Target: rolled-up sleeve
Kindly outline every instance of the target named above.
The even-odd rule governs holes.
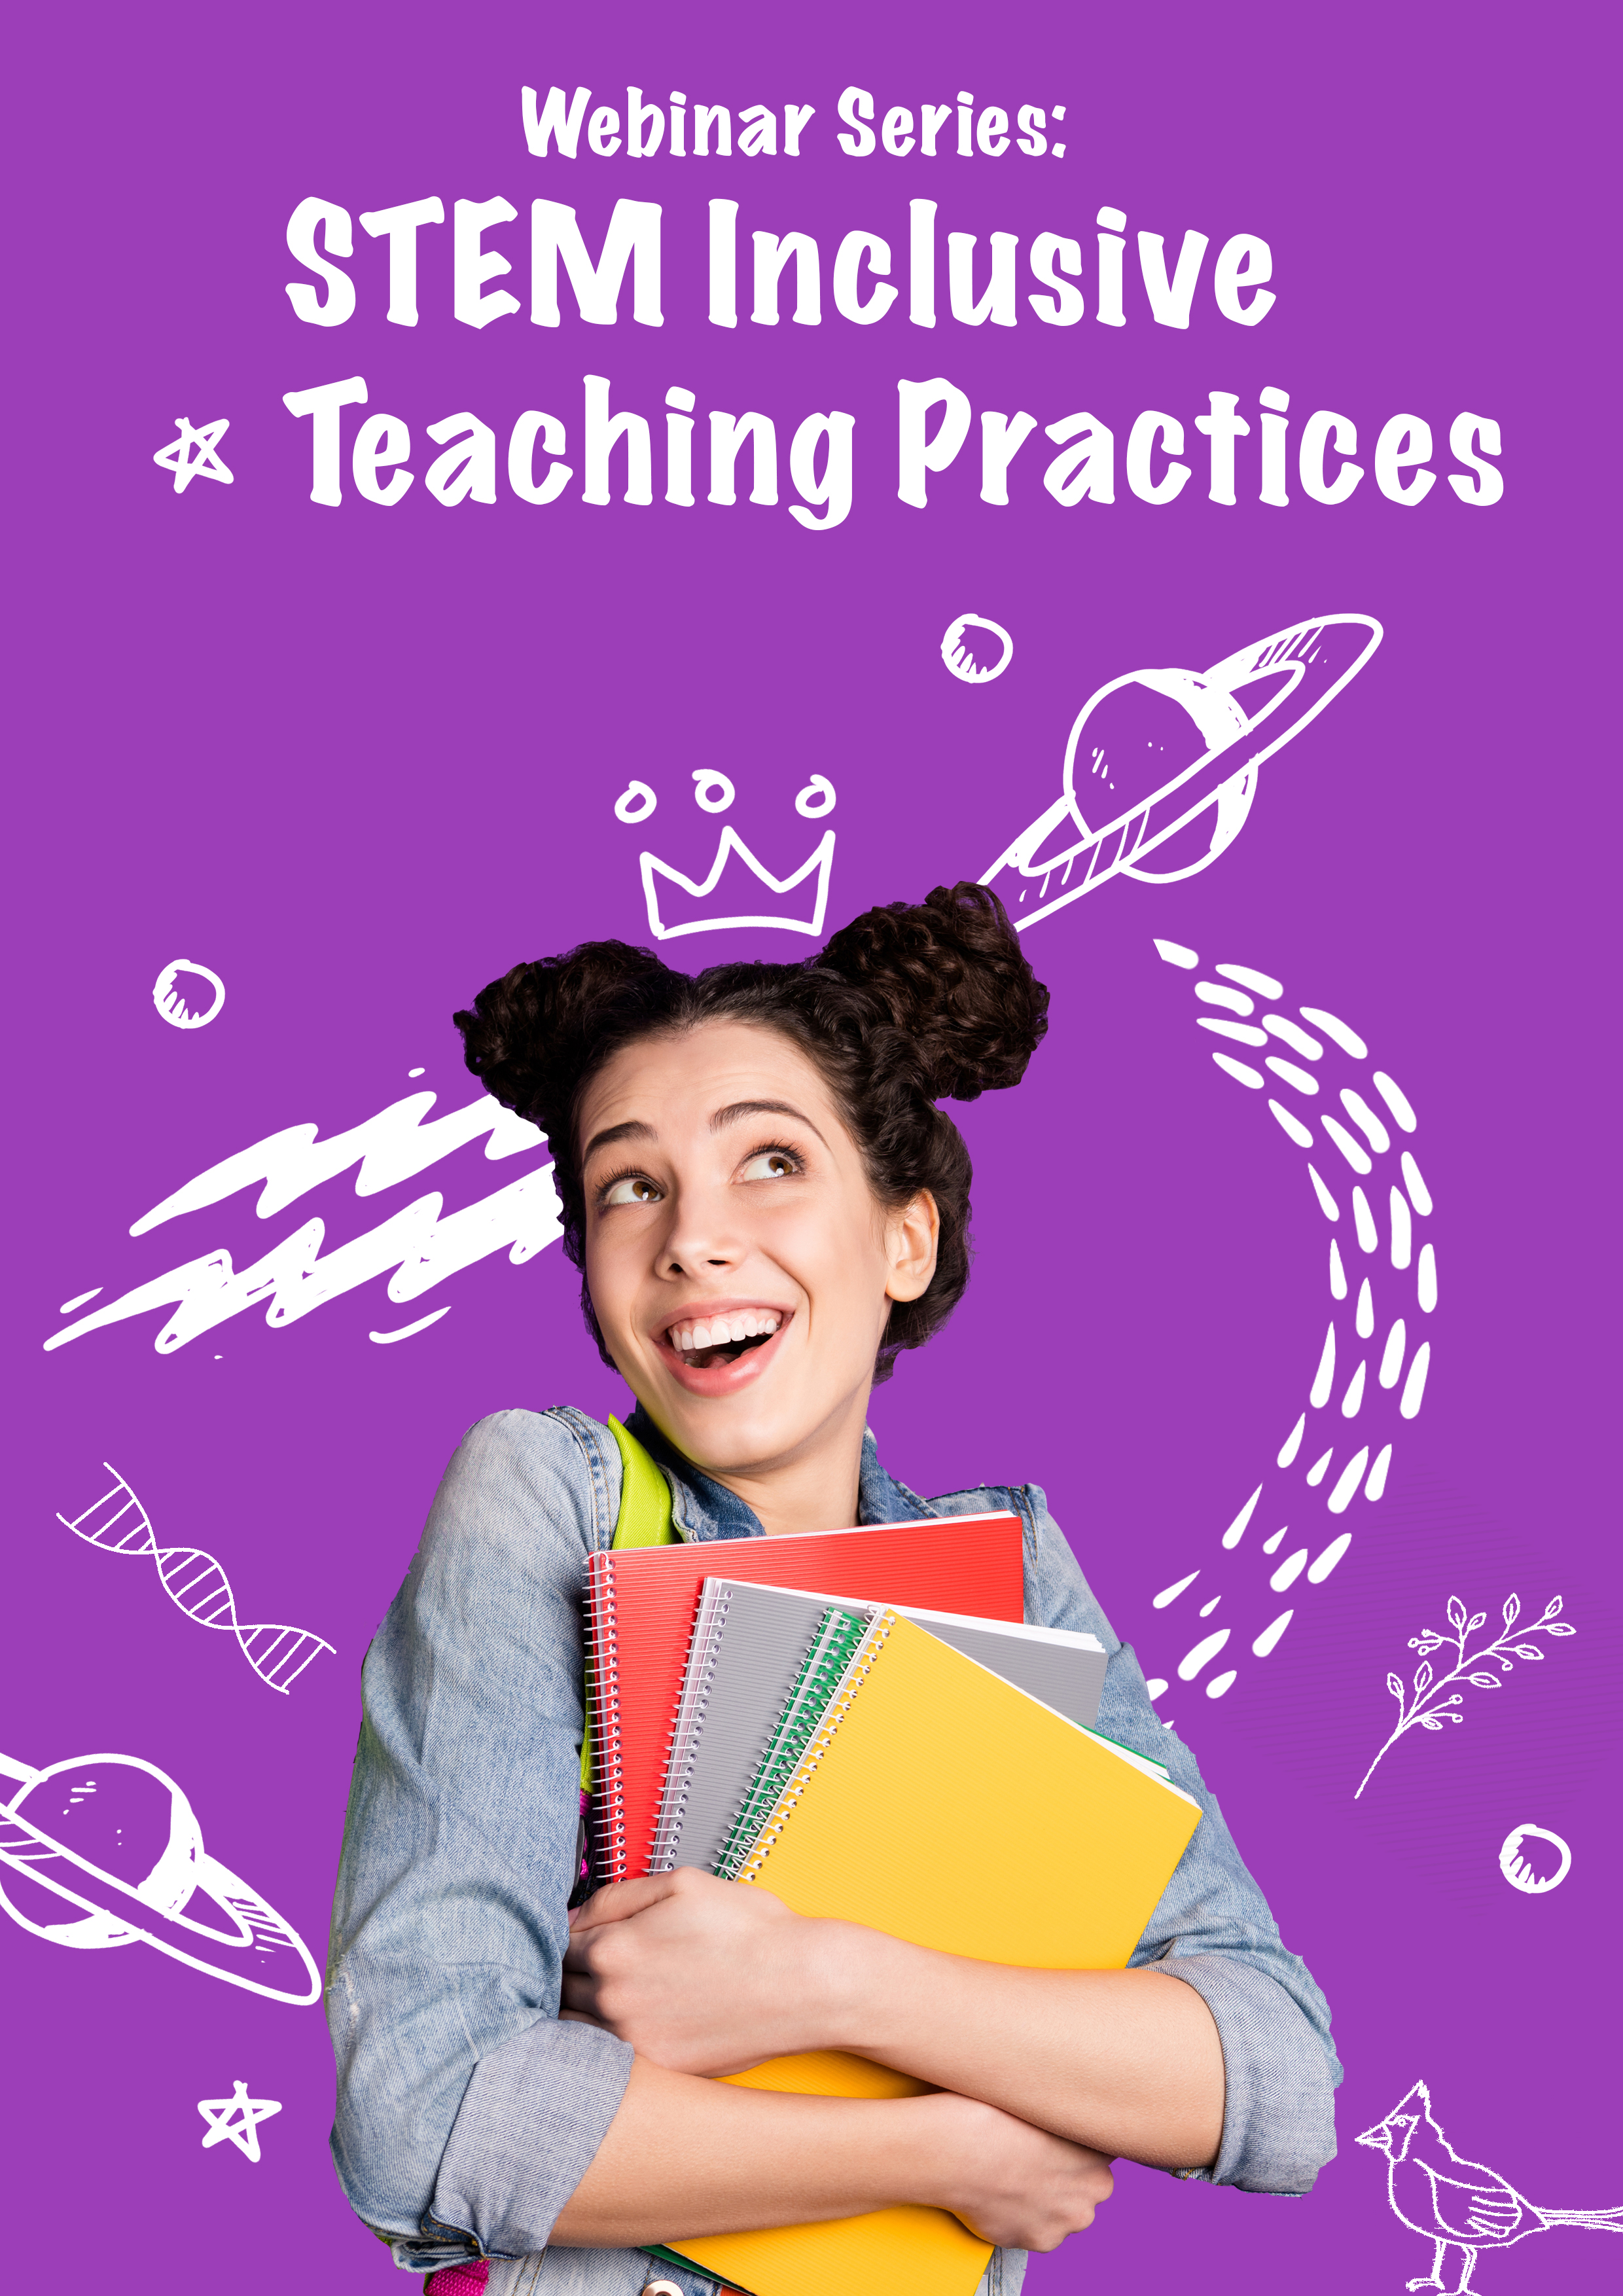
[[[1133,1649],[1118,1640],[1037,1488],[1014,1494],[1026,1503],[1036,1541],[1028,1557],[1028,1616],[1035,1622],[1094,1633],[1110,1653],[1097,1723],[1102,1733],[1167,1765],[1176,1784],[1200,1803],[1203,1816],[1132,1957],[1130,1966],[1152,1966],[1193,1987],[1206,2003],[1220,2036],[1226,2076],[1221,2148],[1211,2166],[1182,2172],[1202,2180],[1276,2194],[1305,2194],[1336,2149],[1332,2095],[1343,2075],[1332,2045],[1329,2006],[1301,1958],[1285,1947],[1259,1885],[1250,1873],[1188,1746],[1157,1717]]]
[[[326,1997],[340,2077],[332,2147],[340,2177],[357,2214],[391,2240],[398,2261],[421,2271],[475,2254],[512,2256],[538,2251],[615,2116],[628,2078],[633,2052],[603,2030],[557,2020],[573,1860],[575,1792],[582,1724],[579,1594],[583,1558],[614,1520],[619,1463],[602,1460],[566,1414],[509,1412],[479,1423],[452,1459],[408,1576],[363,1667],[363,1717],[333,1915]]]

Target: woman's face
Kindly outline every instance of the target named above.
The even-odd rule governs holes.
[[[643,1039],[617,1054],[588,1085],[579,1113],[588,1289],[603,1337],[620,1373],[660,1427],[694,1463],[723,1476],[807,1463],[824,1446],[842,1452],[859,1439],[874,1360],[891,1300],[920,1297],[934,1272],[938,1215],[928,1193],[896,1214],[875,1201],[858,1151],[816,1067],[796,1046],[770,1028],[717,1021],[684,1033]]]

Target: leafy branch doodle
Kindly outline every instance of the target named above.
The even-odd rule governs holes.
[[[1464,1603],[1452,1595],[1446,1609],[1452,1634],[1427,1628],[1407,1645],[1421,1654],[1422,1662],[1414,1674],[1412,1697],[1397,1674],[1389,1672],[1386,1686],[1399,1703],[1399,1721],[1374,1759],[1354,1796],[1358,1799],[1387,1751],[1416,1722],[1431,1733],[1463,1720],[1462,1693],[1449,1687],[1463,1680],[1480,1689],[1498,1689],[1501,1677],[1487,1669],[1489,1662],[1496,1660],[1503,1674],[1512,1670],[1514,1659],[1541,1661],[1545,1652],[1529,1641],[1514,1639],[1540,1633],[1568,1637],[1578,1630],[1559,1619],[1563,1598],[1552,1598],[1537,1622],[1519,1628],[1520,1599],[1513,1592],[1503,1604],[1504,1630],[1493,1642],[1468,1654],[1466,1643],[1486,1622],[1486,1611],[1467,1617]],[[1447,1674],[1434,1680],[1430,1655],[1451,1642],[1458,1652],[1458,1662]]]

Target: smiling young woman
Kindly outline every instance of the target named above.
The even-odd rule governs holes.
[[[410,1573],[365,1662],[363,1722],[334,1913],[327,1997],[340,2075],[333,2152],[351,2203],[410,2270],[447,2270],[445,2296],[488,2267],[488,2296],[635,2296],[654,2272],[642,2244],[850,2215],[907,2201],[950,2209],[996,2247],[986,2296],[1013,2296],[1025,2255],[1084,2228],[1110,2191],[1112,2156],[1260,2192],[1305,2192],[1334,2149],[1328,2010],[1301,1961],[1288,1952],[1185,1747],[1159,1726],[1131,1649],[1117,1641],[1033,1484],[920,1498],[884,1472],[865,1422],[872,1386],[947,1321],[967,1283],[970,1158],[937,1100],[1016,1085],[1046,1028],[1046,1000],[995,896],[967,883],[860,917],[804,965],[724,965],[692,978],[613,941],[517,967],[457,1016],[471,1071],[547,1133],[588,1328],[637,1398],[629,1426],[663,1471],[680,1537],[717,1541],[1013,1507],[1024,1519],[1028,1621],[1093,1632],[1110,1652],[1099,1728],[1165,1761],[1205,1816],[1125,1972],[1020,1970],[932,1952],[848,1923],[799,1917],[771,1895],[685,1870],[604,1888],[570,1913],[583,1710],[578,1609],[582,1559],[613,1540],[623,1467],[611,1431],[573,1409],[503,1413],[475,1426],[452,1460]],[[883,2101],[791,2096],[717,2085],[713,2077],[800,2050],[863,2054],[930,2085],[931,2094]],[[709,2284],[658,2266],[688,2296]]]

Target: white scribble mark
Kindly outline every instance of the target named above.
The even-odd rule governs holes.
[[[183,1792],[163,1770],[135,1756],[100,1753],[37,1769],[0,1752],[0,1775],[23,1782],[9,1803],[0,1808],[0,1908],[33,1937],[75,1949],[102,1950],[142,1941],[197,1972],[287,2005],[309,2006],[321,1997],[321,1977],[301,1938],[260,1895],[206,1851],[198,1822]],[[217,1921],[195,1918],[192,1906],[218,1915]]]
[[[1317,1081],[1312,1075],[1297,1065],[1278,1056],[1269,1056],[1264,1063],[1268,1070],[1294,1089],[1305,1095],[1316,1095],[1319,1088]]]
[[[972,684],[988,683],[1002,674],[1012,660],[1014,642],[1004,627],[980,615],[968,612],[951,622],[940,644],[941,659],[948,671],[962,682]],[[971,633],[982,633],[997,642],[997,659],[989,660],[990,647]]]
[[[1347,1299],[1348,1289],[1347,1278],[1336,1240],[1332,1237],[1330,1247],[1330,1286],[1333,1299],[1339,1302]]]
[[[1333,1456],[1333,1446],[1322,1454],[1307,1470],[1305,1480],[1310,1488],[1317,1488],[1324,1480]]]
[[[1262,1553],[1271,1555],[1277,1552],[1287,1533],[1289,1526],[1283,1525],[1263,1542]]]
[[[1232,1550],[1239,1545],[1254,1512],[1261,1494],[1262,1486],[1258,1484],[1234,1520],[1223,1535],[1222,1544],[1225,1549]]]
[[[1316,1167],[1309,1161],[1307,1169],[1317,1200],[1327,1218],[1333,1223],[1339,1222],[1340,1215],[1338,1202],[1325,1185]],[[1297,1144],[1304,1146],[1312,1145],[1312,1135],[1308,1134]]]
[[[1370,1472],[1365,1487],[1365,1496],[1370,1503],[1378,1502],[1383,1495],[1392,1455],[1392,1447],[1389,1442],[1381,1448]]]
[[[1557,1833],[1529,1823],[1516,1827],[1506,1838],[1498,1853],[1499,1870],[1512,1887],[1527,1894],[1545,1894],[1561,1885],[1570,1871],[1573,1858],[1570,1845]],[[1553,1846],[1559,1853],[1559,1866],[1555,1873],[1541,1875],[1520,1853],[1523,1841],[1532,1837]]]
[[[67,1315],[86,1305],[91,1300],[99,1296],[102,1287],[99,1286],[74,1297],[61,1305],[58,1313]]]
[[[1399,1702],[1399,1720],[1370,1765],[1353,1798],[1359,1799],[1384,1755],[1416,1723],[1431,1734],[1463,1721],[1463,1695],[1451,1685],[1465,1682],[1482,1690],[1497,1690],[1503,1675],[1512,1672],[1514,1659],[1540,1662],[1547,1653],[1525,1637],[1541,1633],[1555,1637],[1571,1636],[1578,1629],[1560,1620],[1563,1598],[1553,1597],[1537,1620],[1528,1626],[1519,1626],[1521,1602],[1513,1592],[1503,1603],[1503,1631],[1491,1642],[1468,1653],[1467,1642],[1487,1621],[1486,1611],[1468,1617],[1463,1602],[1451,1595],[1447,1605],[1448,1634],[1428,1628],[1407,1644],[1421,1658],[1410,1692],[1394,1671],[1387,1675],[1387,1689]],[[1430,1656],[1451,1643],[1457,1652],[1456,1663],[1447,1675],[1434,1678]],[[1501,1674],[1490,1671],[1496,1662]]]
[[[1306,1567],[1308,1560],[1308,1549],[1303,1546],[1291,1554],[1274,1572],[1268,1582],[1273,1592],[1283,1594],[1287,1591]]]
[[[1207,1636],[1192,1648],[1179,1663],[1177,1671],[1180,1680],[1190,1681],[1197,1676],[1204,1665],[1224,1647],[1230,1638],[1232,1629],[1224,1628]]]
[[[1355,1226],[1360,1248],[1367,1255],[1377,1250],[1379,1239],[1374,1217],[1362,1186],[1355,1185],[1352,1194]]]
[[[1168,1606],[1201,1575],[1198,1569],[1190,1572],[1184,1578],[1163,1589],[1152,1598],[1152,1606],[1159,1610]]]
[[[1323,1058],[1324,1047],[1320,1043],[1284,1015],[1274,1012],[1263,1016],[1263,1026],[1266,1031],[1303,1057],[1316,1062]]]
[[[1261,1090],[1266,1081],[1261,1074],[1253,1068],[1228,1055],[1214,1052],[1211,1056],[1215,1063],[1228,1075],[1250,1088]]]
[[[729,824],[724,826],[710,871],[697,882],[647,850],[639,857],[650,930],[661,940],[703,931],[737,928],[781,929],[816,937],[823,931],[836,833],[830,828],[799,867],[780,879],[766,868]],[[659,879],[663,879],[696,901],[706,901],[720,883],[730,856],[734,854],[769,892],[780,897],[794,892],[808,877],[815,877],[815,898],[809,915],[733,911],[667,923],[661,914]]]
[[[1309,1404],[1316,1408],[1323,1408],[1329,1399],[1334,1379],[1336,1355],[1335,1324],[1332,1319],[1328,1326],[1319,1364],[1309,1393]]]
[[[407,1339],[430,1327],[450,1311],[450,1302],[411,1324],[389,1332],[371,1331],[368,1337],[374,1342],[386,1345]]]
[[[1198,999],[1210,1004],[1225,1007],[1243,1017],[1251,1015],[1255,1009],[1255,999],[1240,989],[1215,982],[1201,981],[1196,983],[1194,992]]]
[[[837,794],[832,784],[822,774],[813,774],[807,785],[798,793],[795,801],[796,813],[806,818],[821,818],[832,811],[837,802]]]
[[[1327,1036],[1353,1059],[1362,1061],[1367,1057],[1367,1046],[1361,1037],[1336,1016],[1321,1008],[1300,1006],[1301,1016]]]
[[[1210,1700],[1223,1697],[1233,1685],[1238,1677],[1238,1669],[1230,1669],[1218,1675],[1206,1685],[1206,1693]]]
[[[185,416],[175,418],[178,438],[153,454],[152,462],[173,472],[175,494],[183,494],[194,478],[203,477],[228,485],[234,483],[234,474],[217,454],[218,444],[230,425],[229,418],[220,418],[195,429]]]
[[[1209,1015],[1197,1017],[1197,1026],[1259,1050],[1266,1047],[1269,1040],[1264,1030],[1242,1021],[1232,1021]]]
[[[1294,1614],[1293,1609],[1287,1609],[1271,1622],[1256,1639],[1252,1645],[1253,1654],[1260,1658],[1270,1654],[1283,1636]]]
[[[1506,2248],[1559,2225],[1623,2233],[1623,2207],[1598,2210],[1548,2209],[1531,2202],[1496,2170],[1462,2157],[1451,2147],[1432,2114],[1430,2089],[1421,2079],[1386,2119],[1358,2136],[1356,2143],[1383,2152],[1388,2157],[1388,2203],[1401,2223],[1434,2244],[1430,2269],[1424,2277],[1408,2280],[1406,2288],[1443,2292],[1443,2296],[1477,2296],[1471,2284],[1480,2251]],[[1448,2290],[1447,2256],[1451,2247],[1459,2252],[1458,2277]]]
[[[1413,1231],[1408,1199],[1394,1185],[1389,1190],[1389,1210],[1391,1231],[1391,1264],[1396,1270],[1406,1269],[1410,1263]]]
[[[1405,1185],[1414,1210],[1422,1217],[1430,1217],[1433,1208],[1432,1200],[1426,1187],[1414,1158],[1406,1150],[1401,1156],[1401,1166]]]
[[[701,769],[693,772],[695,801],[704,812],[714,815],[726,811],[735,800],[735,786],[725,774],[715,769]]]
[[[1406,1380],[1400,1402],[1400,1414],[1406,1419],[1412,1420],[1417,1416],[1422,1406],[1429,1369],[1430,1352],[1430,1342],[1425,1342],[1416,1350]]]
[[[1374,1317],[1371,1279],[1365,1275],[1360,1286],[1356,1314],[1356,1328],[1359,1338],[1366,1340],[1373,1336],[1374,1326]]]
[[[58,1512],[57,1521],[102,1553],[152,1559],[167,1595],[185,1617],[206,1628],[234,1633],[250,1666],[268,1686],[285,1694],[295,1679],[320,1652],[332,1653],[334,1646],[313,1633],[268,1622],[248,1624],[238,1620],[231,1585],[222,1566],[212,1555],[191,1547],[160,1547],[145,1510],[128,1483],[105,1461],[102,1467],[113,1479],[112,1486],[74,1519]]]
[[[1198,953],[1169,940],[1158,939],[1153,943],[1163,961],[1184,970],[1193,970],[1199,965]]]
[[[217,1017],[225,999],[225,985],[217,974],[207,966],[184,957],[167,964],[153,985],[152,1000],[160,1016],[176,1029],[190,1029],[203,1028]],[[207,1003],[197,999],[182,982],[182,975],[191,976],[209,985],[210,994]]]
[[[234,2095],[231,2098],[199,2101],[197,2109],[208,2124],[208,2132],[201,2141],[205,2150],[228,2139],[249,2161],[257,2162],[262,2158],[258,2136],[258,2125],[280,2112],[283,2108],[279,2101],[250,2098],[244,2083],[239,2079],[234,2083]]]
[[[1243,988],[1254,990],[1258,996],[1270,1001],[1279,999],[1283,994],[1283,985],[1271,976],[1244,965],[1221,963],[1213,968],[1223,978],[1234,982]]]
[[[43,1341],[47,1352],[98,1328],[158,1308],[178,1308],[154,1341],[167,1354],[237,1314],[266,1304],[266,1323],[278,1329],[393,1267],[387,1297],[404,1304],[492,1252],[507,1248],[512,1264],[521,1265],[561,1235],[561,1208],[549,1165],[445,1218],[439,1193],[421,1197],[374,1229],[322,1256],[323,1220],[310,1220],[254,1264],[238,1272],[229,1251],[218,1249],[133,1289]],[[309,1191],[358,1164],[354,1192],[366,1197],[399,1184],[485,1134],[488,1160],[531,1152],[545,1145],[545,1136],[486,1095],[429,1124],[422,1120],[437,1098],[426,1090],[398,1102],[346,1132],[322,1142],[316,1124],[290,1126],[202,1171],[132,1225],[135,1236],[262,1182],[256,1213],[268,1218]]]
[[[1324,1128],[1354,1171],[1366,1177],[1373,1169],[1371,1160],[1362,1146],[1336,1119],[1326,1113],[1320,1119]]]
[[[1033,884],[1037,904],[1015,918],[1018,931],[1024,931],[1119,874],[1157,883],[1181,881],[1209,866],[1240,834],[1255,798],[1261,766],[1310,725],[1365,664],[1381,640],[1381,626],[1366,616],[1340,615],[1303,623],[1249,645],[1202,672],[1151,668],[1113,679],[1092,694],[1070,728],[1059,795],[999,856],[980,880],[991,886],[1007,871],[1026,881],[1005,905],[1017,913]],[[1253,714],[1246,711],[1245,690],[1266,679],[1270,689]]]
[[[1434,1245],[1427,1242],[1420,1252],[1417,1268],[1417,1295],[1419,1306],[1423,1312],[1429,1314],[1434,1311],[1438,1300],[1437,1273]]]
[[[633,779],[614,803],[615,818],[622,824],[634,825],[647,820],[656,809],[659,799],[652,787],[640,780]]]
[[[1406,1320],[1400,1316],[1395,1320],[1388,1334],[1379,1372],[1381,1388],[1389,1390],[1396,1386],[1402,1371],[1406,1344]]]
[[[1389,1150],[1391,1144],[1390,1135],[1361,1095],[1349,1087],[1343,1087],[1340,1095],[1342,1104],[1366,1137],[1374,1154],[1383,1154]]]
[[[1413,1133],[1417,1128],[1417,1118],[1412,1105],[1393,1079],[1383,1071],[1376,1070],[1372,1079],[1395,1120],[1404,1131]]]
[[[1306,1427],[1305,1412],[1299,1419],[1277,1456],[1276,1464],[1283,1469],[1291,1465],[1299,1452]]]
[[[1313,1135],[1292,1112],[1284,1108],[1278,1101],[1270,1098],[1267,1105],[1287,1136],[1298,1147],[1308,1147],[1314,1144]]]

